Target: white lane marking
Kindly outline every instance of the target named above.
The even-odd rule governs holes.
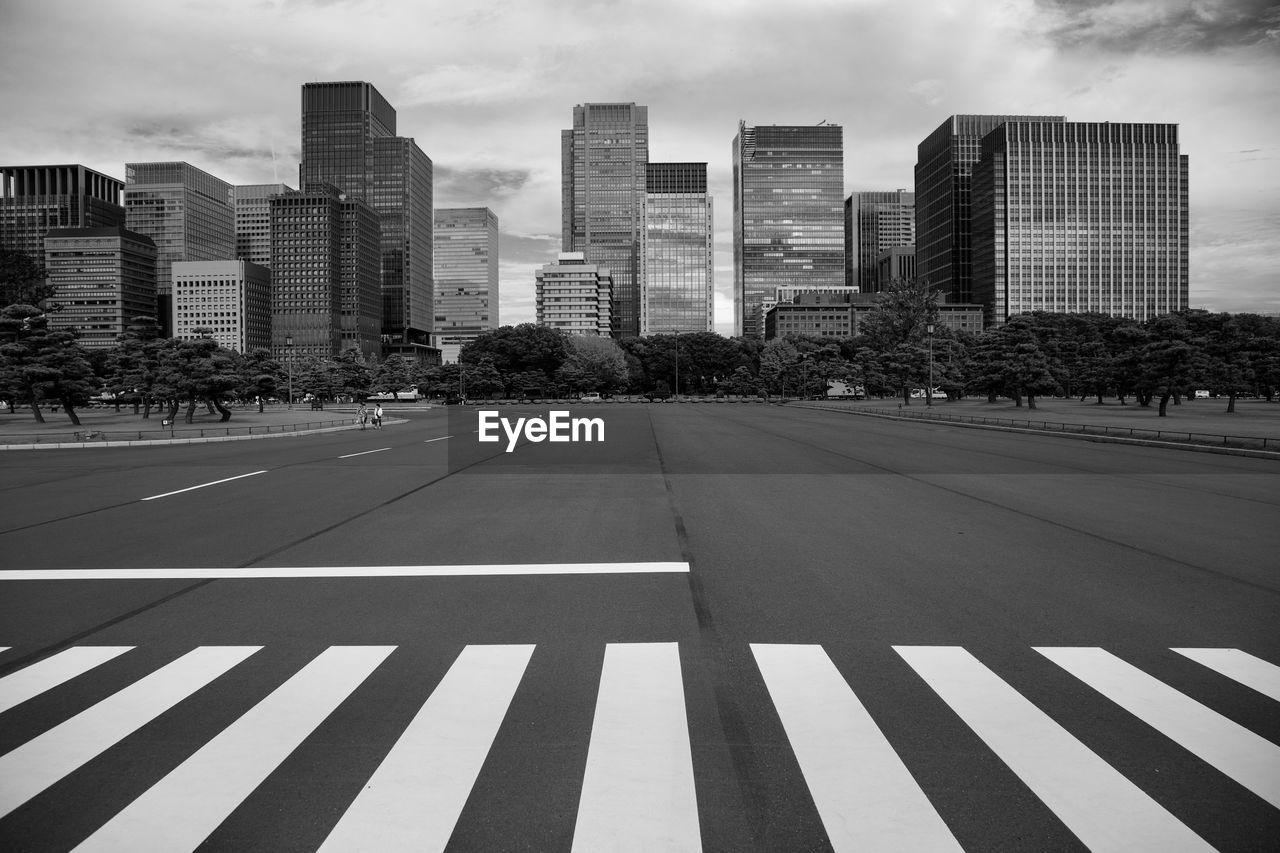
[[[0,581],[23,580],[107,580],[218,578],[223,579],[306,578],[440,577],[622,574],[639,573],[689,573],[688,562],[638,562],[629,563],[523,564],[421,566],[318,567],[176,568],[136,569],[53,569],[9,570],[0,572]]]
[[[1189,658],[1261,693],[1276,701],[1280,701],[1280,666],[1271,663],[1236,649],[1190,648],[1174,648],[1173,651]]]
[[[135,851],[143,840],[148,850],[193,850],[396,648],[392,646],[330,647],[87,838],[75,851]]]
[[[893,646],[895,650],[963,720],[1090,850],[1163,853],[1167,851],[1213,850],[1203,840],[965,650],[958,647]]]
[[[1100,648],[1036,648],[1040,653],[1131,713],[1276,807],[1280,807],[1280,747],[1261,737]]]
[[[0,713],[92,669],[134,648],[133,646],[101,646],[97,647],[73,647],[24,668],[0,679]]]
[[[441,437],[423,441],[423,443],[431,443],[448,439],[454,437],[451,435]]]
[[[838,851],[871,850],[954,851],[963,850],[913,777],[820,645],[751,644],[751,648],[788,737],[833,848]]]
[[[259,650],[260,646],[199,647],[1,757],[0,758],[0,816],[5,815],[102,752],[209,683]]]
[[[362,455],[385,451],[391,449],[390,447],[381,448],[343,455],[336,458],[343,459],[350,458]]]
[[[572,847],[573,851],[700,851],[701,842],[678,647],[676,643],[607,644]]]
[[[166,497],[182,493],[240,479],[266,473],[266,469],[206,483],[156,495],[142,498],[139,500],[147,501]]]
[[[320,851],[444,851],[516,691],[535,646],[529,645],[466,646],[465,648],[321,846]]]

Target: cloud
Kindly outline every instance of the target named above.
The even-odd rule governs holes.
[[[458,168],[445,165],[433,164],[434,195],[437,206],[490,206],[497,200],[519,193],[529,182],[531,172],[526,168]]]
[[[1280,46],[1280,6],[1266,0],[1070,0],[1036,0],[1049,22],[1044,35],[1057,45],[1070,49],[1084,47],[1122,54],[1146,52],[1161,54],[1202,53],[1259,45]]]

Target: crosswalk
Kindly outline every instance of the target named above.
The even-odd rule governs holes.
[[[608,643],[604,650],[572,835],[574,851],[693,851],[715,847],[702,824],[678,643]],[[958,851],[964,849],[903,758],[822,645],[750,644],[749,653],[792,751],[831,847],[836,850]],[[445,850],[538,650],[535,645],[470,645],[463,648],[335,822],[319,850]],[[1085,846],[1092,850],[1157,851],[1214,849],[1179,818],[962,646],[893,646],[893,652]],[[186,757],[79,842],[76,851],[195,850],[395,653],[397,646],[327,647]],[[201,702],[201,692],[263,652],[263,646],[197,646],[0,754],[0,848],[5,818],[37,798],[54,796],[60,782],[180,705]],[[1280,747],[1103,648],[1035,647],[1035,653],[1257,797],[1280,810]],[[75,646],[0,677],[0,727],[25,705],[135,651],[132,646]],[[1172,651],[1273,701],[1280,701],[1280,666],[1239,650],[1177,648]]]

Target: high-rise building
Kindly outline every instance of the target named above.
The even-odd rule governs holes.
[[[35,259],[43,261],[45,235],[52,229],[117,227],[125,225],[125,213],[122,201],[123,182],[79,165],[47,165],[43,166],[0,166],[0,248],[23,252]]]
[[[272,196],[295,190],[282,183],[233,186],[235,217],[236,257],[269,269],[271,248],[270,237],[270,200]]]
[[[551,327],[572,335],[610,337],[612,325],[612,280],[610,270],[600,265],[589,262],[583,252],[561,252],[556,263],[545,265],[535,272],[536,282],[536,325]]]
[[[271,281],[269,269],[245,260],[176,262],[172,265],[174,314],[173,322],[174,336],[180,339],[211,338],[224,348],[246,353],[259,348],[269,348],[271,341]],[[206,330],[208,334],[200,334],[196,330]]]
[[[953,302],[971,303],[973,299],[970,183],[972,170],[979,157],[981,138],[1005,121],[1063,122],[1063,116],[952,115],[919,144],[915,172],[916,227],[916,275],[927,279],[931,286],[948,294]]]
[[[234,205],[231,185],[186,162],[150,162],[146,163],[127,163],[124,196],[127,229],[152,237],[157,249],[157,300],[162,336],[172,336],[172,263],[176,261],[230,260],[235,258],[236,249]]]
[[[412,139],[396,136],[396,112],[371,83],[352,81],[309,83],[302,86],[302,160],[299,173],[302,187],[320,182],[332,184],[349,197],[362,200],[378,212],[381,235],[382,334],[389,340],[424,343],[432,326],[433,272],[433,164]]]
[[[712,331],[714,327],[714,296],[713,205],[707,190],[707,163],[649,163],[646,172],[645,227],[645,259],[641,290],[639,328],[640,335]]]
[[[610,269],[614,284],[613,333],[620,338],[640,335],[640,303],[644,271],[646,169],[649,149],[648,108],[631,103],[589,103],[573,107],[573,128],[562,131],[562,251],[583,253],[588,262]]]
[[[845,202],[846,283],[858,287],[861,292],[873,292],[879,290],[877,260],[884,251],[892,248],[913,245],[915,241],[915,194],[902,189],[894,191],[862,191],[851,194]]]
[[[378,354],[380,346],[378,308],[381,303],[377,242],[378,215],[361,200],[346,197],[330,184],[316,184],[271,198],[272,275],[272,353],[277,357],[331,357],[348,348],[357,348],[367,355]],[[287,352],[286,337],[293,340],[292,350]]]
[[[157,317],[156,284],[157,250],[151,238],[116,225],[112,227],[52,229],[45,235],[43,261],[54,289],[53,300],[60,309],[49,313],[51,329],[73,328],[78,334],[78,343],[88,348],[111,348],[135,317]]]
[[[843,227],[843,146],[841,125],[804,126],[748,125],[742,121],[733,142],[735,334],[758,338],[764,335],[760,305],[781,285],[846,286]]]
[[[499,289],[498,218],[491,209],[481,208],[436,209],[434,222],[435,306],[433,345],[440,348],[445,361],[456,361],[462,347],[485,331],[497,328],[499,324]]]
[[[1011,315],[1032,311],[1063,312],[1096,312],[1142,320],[1188,307],[1188,160],[1179,150],[1177,124],[1009,121],[988,132],[981,141],[981,158],[972,173],[973,299],[983,304],[988,325],[1005,323]]]

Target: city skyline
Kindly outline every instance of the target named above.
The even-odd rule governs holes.
[[[560,247],[560,134],[575,103],[628,101],[649,106],[650,162],[707,162],[709,195],[731,200],[731,145],[738,124],[836,124],[844,126],[845,191],[912,189],[917,144],[952,114],[1055,114],[1077,121],[1175,123],[1190,163],[1190,306],[1221,311],[1280,312],[1271,270],[1280,257],[1280,172],[1274,139],[1280,108],[1275,88],[1280,20],[1266,3],[960,3],[943,10],[880,2],[798,2],[784,10],[751,0],[707,9],[662,4],[490,4],[455,12],[417,11],[409,3],[277,2],[226,10],[172,12],[148,3],[77,5],[19,0],[7,4],[0,48],[8,120],[0,131],[0,159],[15,164],[76,163],[121,180],[125,163],[182,160],[231,184],[296,183],[300,158],[299,89],[307,81],[370,81],[398,110],[397,134],[414,139],[436,166],[435,207],[490,207],[500,219],[502,323],[533,321],[534,270],[555,260]],[[715,220],[716,329],[731,332],[733,272],[730,216]],[[55,38],[62,49],[56,67],[40,60],[42,47]]]

